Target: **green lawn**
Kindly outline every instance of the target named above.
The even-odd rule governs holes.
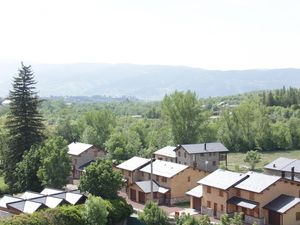
[[[259,164],[257,164],[256,168],[258,171],[262,171],[264,166],[265,165],[279,157],[293,158],[297,158],[300,159],[300,150],[285,150],[283,151],[273,151],[261,152],[260,151],[262,160]],[[229,153],[228,156],[228,169],[232,170],[236,170],[236,167],[238,164],[242,172],[248,170],[242,167],[244,166],[249,166],[248,164],[243,161],[246,153]]]

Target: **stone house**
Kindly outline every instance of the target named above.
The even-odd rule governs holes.
[[[175,151],[176,147],[172,146],[167,146],[165,147],[160,149],[155,152],[154,153],[155,159],[167,161],[174,162],[178,161],[176,159],[176,153]]]
[[[282,157],[280,157],[268,164],[264,167],[265,171],[265,173],[273,175],[282,176],[280,177],[286,178],[291,180],[295,180],[300,182],[300,160],[295,159],[291,159]]]
[[[90,144],[87,144],[78,142],[74,142],[68,145],[68,153],[71,158],[72,164],[72,173],[71,178],[74,179],[79,179],[83,172],[85,167],[96,160],[99,157],[103,157],[107,154],[106,153],[103,149],[96,148],[96,147]]]
[[[174,150],[176,153],[176,162],[180,164],[186,165],[197,168],[201,170],[207,171],[211,172],[217,170],[220,164],[220,162],[224,162],[227,167],[227,154],[229,150],[221,143],[216,142],[214,143],[191,144],[180,145]]]

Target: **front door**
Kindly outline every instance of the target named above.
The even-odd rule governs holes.
[[[130,188],[130,198],[132,201],[136,201],[136,190]]]
[[[193,197],[193,208],[199,211],[201,211],[201,198]]]
[[[214,203],[213,214],[214,217],[217,217],[217,203]]]
[[[140,191],[138,193],[139,200],[138,198],[139,203],[143,203],[144,205],[145,201],[145,193],[144,193]]]
[[[278,213],[273,211],[269,211],[269,224],[274,225],[282,225],[281,222],[281,215]]]

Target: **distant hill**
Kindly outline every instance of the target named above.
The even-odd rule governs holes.
[[[222,96],[237,94],[252,91],[279,88],[285,86],[300,87],[300,69],[287,69],[227,71],[207,70],[195,68],[176,66],[146,65],[118,64],[34,64],[32,65],[38,84],[38,88],[41,96],[90,96],[94,95],[113,96],[133,96],[140,99],[151,100],[157,100],[163,98],[163,96],[176,90],[184,91],[189,89],[195,91],[199,97]],[[0,96],[7,96],[9,88],[11,88],[12,76],[17,74],[19,63],[0,63]]]

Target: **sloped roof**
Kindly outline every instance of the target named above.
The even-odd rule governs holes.
[[[92,160],[88,162],[83,164],[78,167],[78,170],[83,171],[85,171],[85,168],[91,164],[92,163],[96,161],[94,160]]]
[[[27,191],[20,195],[20,198],[25,199],[29,199],[39,197],[45,196],[42,194],[30,191]]]
[[[258,203],[257,202],[246,199],[245,199],[238,197],[234,196],[236,197],[233,197],[227,201],[227,203],[239,206],[245,208],[251,209],[251,210],[258,206]]]
[[[199,185],[189,191],[185,193],[187,194],[186,195],[192,196],[194,197],[201,198],[203,195],[203,189],[202,185]]]
[[[45,195],[50,195],[64,192],[64,190],[52,188],[44,188],[41,192],[40,194]]]
[[[176,163],[165,161],[159,160],[155,160],[153,163],[153,174],[156,175],[165,177],[170,178],[174,176],[188,168],[188,166]],[[151,173],[151,164],[146,165],[148,166],[143,167],[140,171],[148,173]]]
[[[68,192],[65,192],[61,193],[53,194],[50,196],[63,199],[69,203],[73,205],[77,204],[82,198],[86,198],[83,196],[85,195],[79,194]]]
[[[117,168],[126,170],[131,171],[133,171],[140,168],[145,165],[149,163],[150,161],[150,159],[148,159],[140,157],[135,156],[125,161],[117,166]]]
[[[286,212],[290,209],[296,205],[300,203],[300,198],[297,198],[292,196],[284,195],[280,195],[280,196],[269,203],[265,206],[263,208],[282,214]]]
[[[210,143],[192,144],[186,144],[180,145],[175,149],[177,150],[181,147],[186,150],[189,154],[205,153],[214,152],[227,152],[229,151],[222,143],[218,142],[213,142],[215,143]]]
[[[139,181],[135,183],[138,186],[142,189],[144,193],[150,193],[151,191],[151,181],[149,180],[147,181]],[[158,192],[164,194],[170,190],[170,189],[159,186],[154,180],[153,182],[153,192]]]
[[[245,174],[235,172],[219,169],[218,169],[197,182],[200,184],[218,188],[224,190],[226,190],[231,187],[246,179],[248,176]]]
[[[32,201],[44,204],[45,205],[50,208],[54,208],[58,206],[65,201],[61,198],[57,198],[52,196],[43,196],[41,197],[30,199],[30,201]]]
[[[0,207],[5,208],[7,208],[7,204],[13,202],[19,201],[23,199],[7,195],[4,195],[0,200]]]
[[[176,147],[172,146],[167,146],[165,147],[160,149],[153,153],[155,154],[164,156],[169,157],[176,158],[176,153],[175,151]]]
[[[13,208],[21,212],[28,213],[32,213],[36,211],[40,208],[44,206],[42,205],[44,204],[28,200],[22,200],[20,201],[9,203],[7,205],[8,208]]]
[[[281,178],[278,176],[268,175],[266,174],[250,171],[245,174],[248,175],[248,178],[236,185],[235,187],[241,189],[254,192],[257,193],[259,193],[263,191],[270,186],[279,180]]]
[[[77,142],[72,142],[72,143],[68,145],[68,154],[72,155],[76,155],[77,156],[81,154],[93,146],[94,145],[88,144]]]
[[[292,167],[294,167],[296,173],[300,173],[300,160],[287,158],[283,157],[280,157],[265,166],[264,168],[266,169],[282,171],[290,172]]]

